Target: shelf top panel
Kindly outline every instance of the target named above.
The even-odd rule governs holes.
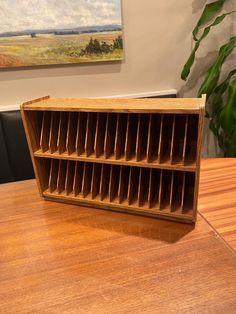
[[[148,113],[152,112],[175,113],[199,113],[201,109],[205,106],[205,98],[172,98],[140,99],[93,99],[83,98],[79,99],[65,98],[51,98],[47,96],[42,98],[30,101],[23,104],[22,107],[25,110],[60,111],[73,111],[96,112],[125,112]]]

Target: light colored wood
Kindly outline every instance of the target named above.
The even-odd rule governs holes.
[[[65,187],[66,173],[67,162],[63,160],[60,160],[59,163],[59,167],[57,181],[57,190],[58,194],[60,194],[65,191]]]
[[[87,196],[91,191],[91,184],[93,165],[88,163],[84,165],[84,171],[82,185],[82,192],[83,198],[87,197]]]
[[[0,185],[0,192],[3,196],[0,208],[1,241],[0,274],[0,313],[8,314],[45,313],[97,314],[150,313],[180,313],[184,314],[205,313],[234,313],[236,305],[236,256],[219,235],[207,222],[203,217],[199,216],[196,226],[149,218],[53,202],[46,202],[38,196],[35,180]],[[219,223],[222,213],[232,209],[231,217],[234,212],[231,206],[235,189],[235,161],[228,162],[222,160],[213,164],[202,162],[202,170],[199,205],[201,211],[205,208],[209,218]],[[221,222],[227,229],[227,220]],[[230,213],[228,213],[228,223],[230,223]],[[224,179],[225,185],[221,184]]]
[[[40,149],[43,151],[41,152],[45,152],[49,150],[49,137],[50,131],[51,113],[49,112],[45,112],[47,111],[43,112],[43,117],[41,130],[40,141]]]
[[[186,98],[184,99],[175,98],[171,99],[107,99],[74,99],[66,98],[68,99],[56,98],[47,98],[47,99],[32,103],[27,103],[23,104],[25,110],[44,110],[56,111],[54,110],[63,111],[83,111],[87,112],[91,111],[98,112],[134,112],[138,113],[147,112],[159,112],[182,113],[180,112],[198,113],[201,106],[205,102],[203,98],[189,99]]]
[[[72,112],[70,112],[69,115],[68,127],[66,141],[66,150],[68,155],[71,155],[74,151],[75,153],[75,144],[77,135],[78,119],[78,113]]]
[[[125,114],[119,113],[118,116],[117,126],[115,144],[115,159],[117,160],[123,158],[125,153],[126,132],[127,128],[127,114]]]
[[[97,114],[95,113],[88,113],[87,125],[86,128],[85,147],[85,153],[86,157],[88,157],[92,154],[94,153],[95,134],[96,130],[97,118]]]
[[[100,184],[101,178],[101,165],[99,164],[93,164],[93,168],[92,181],[91,185],[92,199],[95,199],[96,197],[99,193]]]
[[[174,144],[175,136],[176,128],[175,130],[176,119],[176,115],[174,115],[173,120],[172,131],[171,138],[170,153],[170,162],[173,163],[174,153]]]
[[[117,123],[117,118],[116,114],[112,113],[108,113],[107,118],[106,129],[105,136],[104,151],[106,160],[107,159],[111,156],[114,156],[115,139],[116,135]]]
[[[57,147],[58,132],[59,124],[59,113],[57,112],[52,112],[51,117],[50,131],[49,138],[49,150],[51,154],[55,153],[56,152],[58,148]]]
[[[76,162],[75,168],[75,172],[73,184],[73,188],[74,196],[77,197],[77,195],[81,193],[82,189],[82,185],[84,176],[84,171],[85,171],[84,167],[84,163],[78,162]]]
[[[158,148],[158,164],[162,163],[161,162],[161,155],[163,143],[162,144],[163,140],[163,127],[164,115],[162,114],[161,116],[160,129],[159,145]]]
[[[66,202],[80,202],[84,200],[86,204],[96,205],[106,208],[121,205],[120,210],[133,210],[140,213],[144,210],[146,215],[164,216],[169,219],[172,215],[174,219],[181,219],[185,222],[195,222],[197,205],[201,143],[204,114],[204,98],[194,99],[190,103],[197,105],[196,111],[183,109],[187,101],[179,99],[170,106],[172,99],[158,100],[157,102],[147,99],[141,102],[117,100],[114,104],[112,100],[106,100],[104,108],[99,100],[73,100],[63,107],[65,100],[48,99],[23,105],[22,110],[25,120],[25,127],[26,133],[33,132],[33,136],[27,135],[29,145],[36,172],[36,177],[42,194],[48,199],[56,199]],[[51,182],[53,167],[50,160],[59,160],[59,166],[57,178],[57,191]],[[186,123],[178,140],[179,113],[186,115]],[[180,194],[181,187],[177,188],[174,184],[182,184],[178,178],[177,171],[183,174],[187,181]],[[60,114],[58,132],[54,128],[58,122],[57,114]],[[182,148],[182,160],[178,151],[179,143]],[[40,122],[42,124],[40,141],[38,138]],[[94,101],[97,110],[90,110]],[[139,103],[140,107],[135,109],[134,105]],[[58,100],[58,107],[50,107],[55,105]],[[45,101],[44,111],[41,106]],[[153,104],[152,112],[148,109]],[[176,193],[180,199],[176,201]],[[164,112],[164,103],[167,105]],[[57,136],[57,145],[54,143]],[[110,110],[113,105],[115,110]]]
[[[106,114],[104,113],[99,113],[98,115],[98,119],[96,127],[95,144],[95,152],[96,158],[98,158],[102,155],[104,154],[104,143],[105,139],[106,123]]]
[[[101,156],[97,158],[93,155],[87,157],[83,154],[79,156],[75,153],[68,155],[66,152],[62,154],[55,153],[51,155],[49,151],[44,153],[40,150],[39,150],[34,153],[35,158],[36,157],[45,158],[62,159],[78,161],[91,162],[111,164],[118,165],[125,165],[129,166],[140,167],[151,168],[176,170],[177,168],[179,171],[183,171],[196,172],[197,170],[196,165],[185,165],[182,163],[174,164],[170,164],[170,162],[161,163],[155,162],[148,162],[144,160],[139,162],[136,162],[135,158],[134,158],[130,160],[126,160],[124,157],[116,160],[114,156],[110,156],[110,158],[105,158],[105,156]]]
[[[71,195],[69,194],[73,192],[73,185],[75,170],[75,163],[70,161],[67,161],[66,179],[65,186],[66,191],[66,195]]]
[[[52,193],[56,190],[57,186],[58,174],[59,165],[59,161],[57,160],[53,160],[52,158],[51,163],[50,171],[49,182],[49,189],[50,193]]]
[[[58,153],[61,154],[65,152],[66,150],[66,141],[67,137],[68,123],[68,119],[69,115],[68,112],[64,113],[60,112],[60,118],[59,125],[58,138],[57,145],[58,149]]]
[[[217,158],[213,159],[203,159],[201,163],[201,170],[198,209],[201,214],[215,229],[222,238],[236,251],[236,158]]]

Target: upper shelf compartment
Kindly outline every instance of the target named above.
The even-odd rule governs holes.
[[[186,110],[186,98],[180,109],[177,105],[176,99],[165,99],[154,102],[147,100],[142,100],[140,108],[118,112],[110,110],[112,99],[107,102],[107,113],[98,106],[105,100],[95,100],[97,112],[84,110],[93,100],[81,100],[81,106],[77,105],[75,110],[75,100],[68,101],[67,105],[62,106],[66,100],[60,100],[57,107],[53,107],[55,99],[46,99],[32,104],[27,103],[23,105],[24,115],[29,129],[29,134],[34,156],[95,162],[128,165],[153,168],[175,168],[192,171],[196,170],[200,146],[201,129],[202,125],[201,116],[201,99],[191,100],[190,109]],[[129,109],[134,103],[138,104],[139,100],[130,102],[125,100]],[[115,108],[122,104],[121,100],[114,100]],[[163,100],[167,104],[167,108],[164,112]],[[150,110],[152,103],[155,109]]]

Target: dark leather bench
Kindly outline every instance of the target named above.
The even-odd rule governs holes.
[[[0,183],[3,183],[16,181],[34,178],[34,174],[30,157],[25,135],[22,122],[21,117],[20,111],[16,110],[12,111],[0,112]]]

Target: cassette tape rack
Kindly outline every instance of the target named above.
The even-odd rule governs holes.
[[[58,99],[47,96],[42,98],[24,103],[21,107],[21,111],[25,130],[40,194],[46,199],[50,200],[89,206],[150,216],[191,223],[196,221],[202,136],[204,119],[205,97],[194,99]]]

